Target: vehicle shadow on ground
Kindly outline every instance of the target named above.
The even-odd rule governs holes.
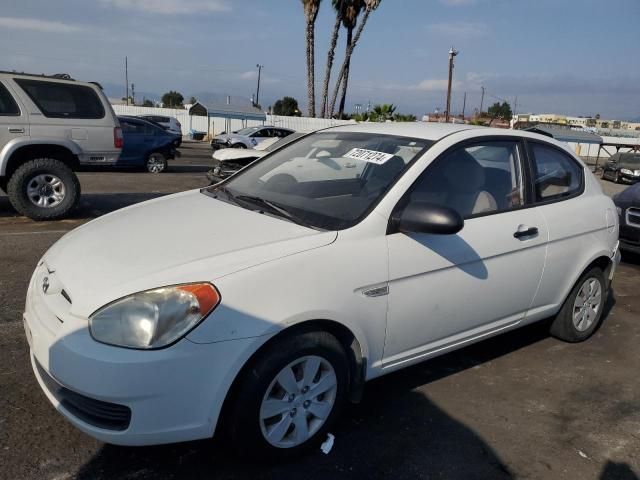
[[[79,205],[67,218],[71,220],[84,219],[92,219],[119,209],[148,200],[167,195],[167,193],[150,193],[108,193],[82,194]],[[0,218],[7,217],[20,217],[18,213],[9,203],[8,197],[2,196],[0,199]]]
[[[226,446],[214,440],[162,446],[130,448],[105,445],[78,473],[78,478],[120,478],[133,475],[137,478],[195,478],[213,475],[217,478],[416,478],[513,478],[512,473],[488,443],[472,430],[447,414],[416,388],[492,360],[547,338],[548,326],[542,323],[520,329],[367,383],[363,403],[349,408],[335,429],[336,443],[329,456],[315,450],[305,457],[280,464],[251,464],[230,454]]]

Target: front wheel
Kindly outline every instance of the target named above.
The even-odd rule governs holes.
[[[576,283],[560,311],[551,325],[551,334],[562,340],[574,343],[586,340],[595,332],[601,320],[607,295],[606,284],[603,272],[600,268],[594,267],[584,273]]]
[[[279,340],[265,351],[252,364],[238,386],[229,424],[229,433],[235,449],[241,454],[261,459],[276,459],[297,454],[306,449],[319,444],[338,415],[345,401],[348,381],[348,362],[343,347],[334,336],[325,332],[308,332]]]
[[[148,172],[153,173],[160,173],[166,170],[167,166],[167,162],[166,158],[162,153],[158,152],[152,152],[148,157],[146,163],[146,168]]]
[[[64,217],[76,207],[79,201],[81,189],[78,178],[68,166],[59,160],[51,158],[40,158],[27,161],[12,174],[7,185],[7,194],[12,205],[19,213],[35,220],[54,220]]]

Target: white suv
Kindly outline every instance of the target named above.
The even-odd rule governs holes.
[[[117,118],[98,84],[75,81],[67,75],[48,76],[0,72],[0,188],[6,191],[13,206],[18,212],[35,220],[49,220],[66,216],[77,204],[80,197],[80,184],[73,171],[80,165],[98,164],[103,165],[116,164],[123,144],[123,139]]]

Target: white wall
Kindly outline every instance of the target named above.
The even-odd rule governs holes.
[[[301,117],[266,115],[266,121],[228,119],[221,117],[209,117],[209,125],[207,125],[207,117],[188,115],[188,111],[184,109],[176,109],[119,105],[111,105],[117,115],[163,115],[175,117],[182,124],[182,132],[185,136],[192,129],[217,134],[223,131],[232,131],[251,126],[272,125],[290,129],[301,132],[309,132],[336,125],[355,123],[354,121],[350,121]]]

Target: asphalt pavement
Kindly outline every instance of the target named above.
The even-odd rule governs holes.
[[[327,456],[317,451],[294,461],[278,464],[251,464],[230,455],[225,446],[214,440],[162,446],[129,448],[105,445],[76,430],[57,413],[40,390],[31,370],[21,319],[27,283],[39,256],[67,231],[97,216],[149,198],[207,185],[204,174],[211,164],[208,145],[184,142],[181,159],[170,162],[169,172],[157,175],[134,171],[89,171],[79,173],[83,191],[80,207],[69,220],[40,223],[18,216],[4,196],[0,196],[0,479],[152,479],[197,478],[234,479],[365,479],[386,478],[483,479],[506,478],[556,479],[638,479],[640,472],[640,258],[625,256],[615,279],[604,322],[592,339],[582,344],[568,344],[549,337],[545,323],[515,331],[370,382],[361,404],[349,407],[334,430],[335,446]],[[611,194],[625,187],[603,181],[604,190]]]

